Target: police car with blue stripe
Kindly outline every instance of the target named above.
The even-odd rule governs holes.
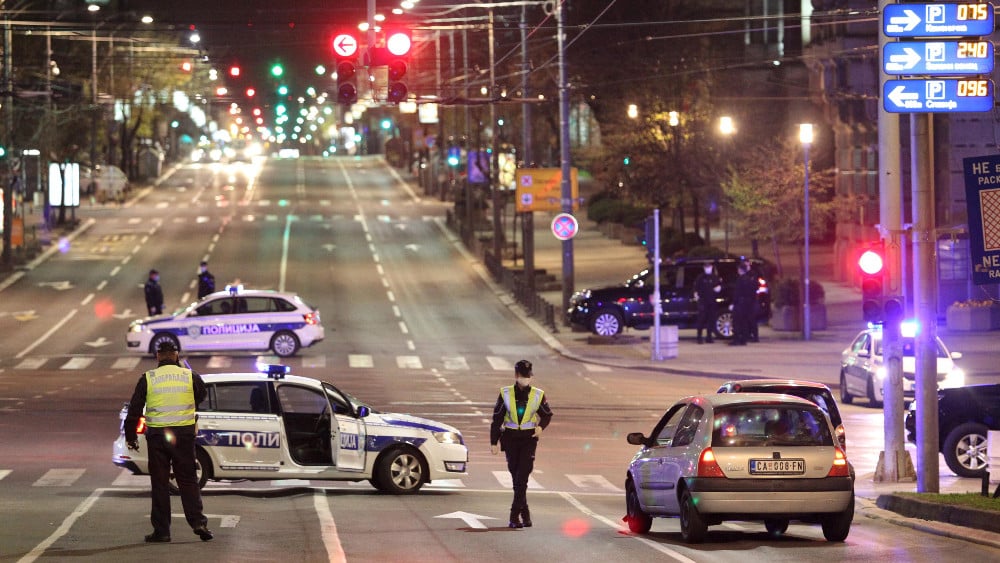
[[[324,339],[325,331],[321,323],[319,310],[309,305],[296,294],[264,290],[246,290],[241,286],[229,286],[226,290],[210,294],[198,301],[173,313],[136,320],[130,324],[126,337],[127,349],[133,352],[152,354],[162,342],[169,341],[180,351],[271,350],[280,357],[292,356],[302,347],[308,347]]]
[[[260,373],[202,374],[208,390],[208,396],[198,407],[198,432],[196,446],[200,487],[208,481],[293,479],[367,481],[381,491],[399,494],[413,493],[432,480],[458,477],[466,474],[468,454],[461,432],[452,426],[411,415],[379,412],[329,383],[306,377],[287,375],[288,367],[281,365],[262,365]],[[122,428],[113,446],[113,463],[137,474],[148,474],[148,465],[144,418],[139,418],[139,451],[128,451],[123,427],[128,408],[127,402],[120,414]]]

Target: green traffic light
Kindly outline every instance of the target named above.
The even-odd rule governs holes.
[[[623,164],[627,166],[630,165],[630,157],[626,156],[623,160]]]
[[[392,126],[392,122],[388,119],[384,119],[381,123],[381,127],[386,130],[390,129]]]
[[[283,95],[283,96],[288,94],[288,87],[284,85],[280,85],[277,91],[279,95]]]
[[[279,77],[283,75],[283,68],[281,64],[274,64],[271,69],[271,74],[276,77]]]
[[[6,148],[2,146],[0,146],[0,158],[4,158],[6,155]]]

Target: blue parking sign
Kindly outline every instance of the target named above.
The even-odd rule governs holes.
[[[963,158],[963,165],[965,177],[969,235],[973,283],[980,285],[1000,283],[1000,155],[988,155],[986,156]]]

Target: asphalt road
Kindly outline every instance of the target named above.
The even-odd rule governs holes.
[[[996,549],[900,527],[876,516],[882,513],[863,501],[846,544],[826,544],[818,527],[793,525],[784,539],[768,539],[759,523],[732,523],[713,528],[706,545],[683,545],[676,520],[657,520],[649,537],[633,537],[622,530],[624,469],[634,450],[623,438],[629,431],[648,431],[675,398],[716,388],[718,379],[571,361],[555,351],[484,281],[482,266],[462,251],[444,225],[444,204],[421,198],[376,159],[270,160],[251,166],[186,166],[126,205],[81,209],[85,221],[63,248],[0,287],[0,499],[5,522],[0,528],[0,561],[112,561],[200,557],[216,561],[504,561],[524,557],[557,561],[659,560],[697,561],[890,560],[934,561],[995,559]],[[111,465],[111,444],[118,432],[118,413],[141,371],[153,365],[152,358],[128,354],[123,343],[127,323],[143,311],[142,284],[150,267],[160,269],[168,308],[193,301],[196,266],[206,258],[219,284],[238,279],[247,286],[295,291],[320,308],[328,339],[288,360],[295,373],[329,380],[381,410],[411,412],[460,427],[470,448],[470,471],[460,478],[431,484],[414,497],[378,495],[368,483],[273,482],[209,484],[204,503],[217,539],[206,544],[190,533],[177,513],[171,545],[146,545],[141,538],[148,530],[148,482]],[[511,531],[504,527],[510,496],[503,460],[488,453],[488,420],[498,387],[511,381],[512,364],[523,357],[535,362],[536,384],[546,390],[557,416],[542,440],[529,493],[535,528]],[[250,353],[190,356],[191,365],[202,372],[250,370],[258,357]],[[866,432],[858,431],[851,451],[872,450]]]

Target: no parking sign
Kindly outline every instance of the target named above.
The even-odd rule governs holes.
[[[554,235],[557,239],[565,241],[573,238],[578,231],[579,227],[578,223],[573,215],[566,213],[562,213],[555,216],[552,222],[551,228]]]

